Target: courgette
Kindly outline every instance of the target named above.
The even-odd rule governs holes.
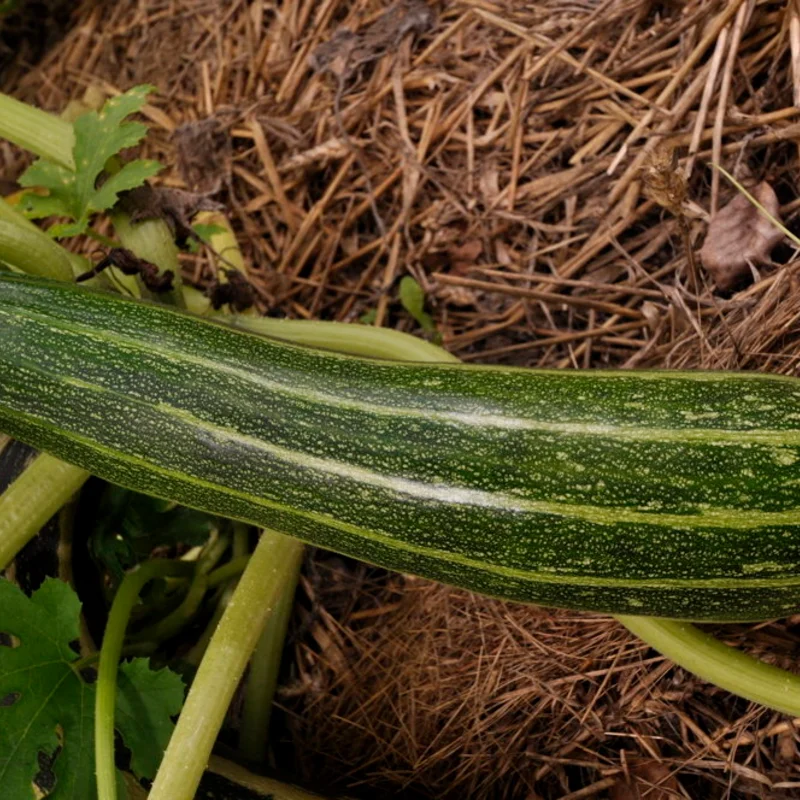
[[[596,611],[698,620],[747,621],[782,616],[800,609],[800,383],[791,378],[721,372],[557,371],[475,366],[388,363],[305,348],[243,332],[174,310],[72,285],[0,273],[0,430],[126,487],[274,529],[375,564],[511,600]]]

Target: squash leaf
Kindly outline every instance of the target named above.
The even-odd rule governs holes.
[[[75,171],[41,158],[32,164],[19,180],[21,186],[45,188],[49,194],[25,193],[23,208],[29,217],[61,216],[73,219],[72,223],[54,225],[49,231],[55,237],[74,236],[86,231],[91,214],[112,208],[116,203],[119,193],[139,186],[162,168],[157,162],[148,160],[134,160],[123,165],[101,182],[97,182],[109,160],[124,149],[137,145],[147,133],[147,126],[138,122],[125,121],[127,117],[141,109],[153,87],[143,85],[108,100],[100,112],[90,111],[77,118],[74,123],[75,143],[73,151]]]
[[[17,646],[0,648],[0,785],[9,798],[34,798],[33,780],[39,771],[41,761],[54,757],[50,767],[55,778],[55,788],[49,796],[57,800],[81,800],[94,796],[93,731],[93,704],[94,688],[86,684],[70,665],[78,656],[69,644],[79,636],[79,600],[65,583],[50,579],[29,600],[16,585],[0,580],[0,631],[13,637]]]
[[[155,671],[150,669],[147,659],[138,658],[120,665],[115,715],[115,725],[127,747],[131,750],[131,769],[138,778],[154,778],[174,727],[171,717],[178,714],[184,701],[184,685],[182,679],[168,668]]]
[[[89,534],[89,550],[102,568],[110,573],[115,585],[122,580],[125,571],[148,557],[154,548],[178,545],[193,546],[205,543],[216,523],[215,518],[203,512],[109,484],[105,486],[98,502],[97,510]]]
[[[11,582],[0,579],[0,666],[0,784],[4,797],[24,799],[37,797],[34,781],[50,800],[92,800],[96,797],[94,759],[94,713],[95,687],[85,681],[74,666],[79,656],[70,644],[79,636],[80,601],[70,587],[58,579],[49,579],[29,598]],[[151,672],[142,658],[121,668],[116,716],[124,740],[131,750],[133,769],[142,776],[153,777],[172,727],[170,716],[178,711],[183,699],[183,686],[179,677],[166,670]],[[40,782],[43,764],[47,773],[47,787]]]

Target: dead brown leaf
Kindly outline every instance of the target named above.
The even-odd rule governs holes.
[[[158,266],[153,263],[139,257],[127,248],[118,247],[110,249],[105,257],[90,270],[78,276],[75,282],[81,282],[92,278],[111,266],[117,267],[124,275],[132,276],[138,275],[149,290],[158,293],[169,291],[173,288],[174,273],[171,269],[160,272]]]
[[[450,267],[456,274],[463,274],[476,264],[483,251],[483,246],[481,241],[477,239],[471,239],[462,244],[453,246],[448,249],[448,254],[450,261]]]
[[[700,256],[705,269],[710,273],[719,289],[726,290],[734,288],[749,271],[751,265],[768,263],[771,251],[783,237],[783,233],[759,212],[744,195],[738,194],[712,218]],[[779,219],[779,203],[775,192],[767,182],[762,181],[750,193],[774,218]]]
[[[778,746],[777,751],[779,760],[786,765],[790,765],[796,762],[797,754],[797,749],[794,732],[791,728],[778,734]]]
[[[662,206],[677,216],[681,216],[683,212],[683,204],[687,195],[687,189],[685,177],[679,169],[679,164],[676,150],[667,142],[662,142],[650,154],[646,161],[642,172],[645,194]]]
[[[451,286],[443,285],[437,282],[434,286],[434,293],[437,298],[454,306],[461,307],[476,306],[478,294],[473,290],[465,287]]]
[[[630,769],[630,782],[622,778],[610,789],[609,795],[610,800],[676,800],[683,797],[677,780],[669,766],[657,761],[650,760],[640,762]]]
[[[211,117],[203,120],[187,122],[179,126],[173,135],[176,149],[178,171],[190,191],[203,195],[211,195],[221,190],[224,181],[229,178],[232,151],[230,135],[218,119]]]
[[[212,307],[217,310],[227,303],[233,311],[242,312],[253,306],[255,299],[255,294],[252,286],[241,272],[234,270],[220,270],[220,276],[209,284],[205,292],[206,296],[210,298]]]
[[[179,246],[183,247],[189,239],[196,238],[191,226],[191,220],[199,211],[220,211],[225,209],[223,205],[207,197],[193,192],[163,187],[155,187],[145,184],[121,195],[120,206],[128,213],[134,223],[149,219],[162,219],[170,228]]]
[[[432,27],[435,17],[433,10],[423,0],[398,0],[373,23],[364,30],[357,33],[345,28],[338,29],[330,40],[318,46],[309,57],[309,64],[315,72],[330,72],[342,80],[348,77],[361,66],[377,60],[390,51],[395,50],[407,33],[417,34],[424,33]]]

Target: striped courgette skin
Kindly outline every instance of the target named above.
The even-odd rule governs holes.
[[[454,365],[391,364],[307,349],[237,331],[167,309],[60,283],[3,274],[0,278],[0,430],[124,486],[272,528],[369,562],[507,599],[589,610],[701,620],[758,620],[784,615],[800,608],[800,381],[752,374],[607,371],[546,371]]]

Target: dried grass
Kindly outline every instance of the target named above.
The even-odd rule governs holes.
[[[313,611],[301,611],[296,656],[296,678],[282,688],[281,701],[290,710],[289,725],[303,779],[367,796],[414,798],[495,798],[499,800],[600,797],[610,790],[616,800],[691,798],[792,798],[800,787],[796,747],[799,722],[745,703],[692,677],[648,649],[608,617],[501,603],[418,579],[394,580],[387,586],[335,559],[312,564],[303,585]],[[722,627],[716,632],[732,646],[743,646],[770,663],[790,668],[797,656],[796,618],[784,624]],[[646,782],[655,765],[661,794]]]
[[[74,25],[35,69],[17,59],[2,74],[3,89],[56,110],[97,83],[112,92],[149,80],[162,92],[147,109],[153,154],[176,165],[174,132],[184,123],[214,118],[232,147],[208,182],[231,213],[264,312],[352,321],[373,310],[378,324],[416,329],[397,302],[396,282],[408,272],[422,284],[445,345],[464,359],[555,367],[706,367],[795,373],[799,359],[797,261],[784,244],[734,292],[720,293],[691,256],[706,235],[708,217],[735,194],[709,165],[715,161],[753,184],[766,179],[776,190],[788,228],[798,230],[797,141],[800,132],[800,11],[797,4],[759,0],[573,0],[460,0],[432,5],[437,18],[398,34],[419,4],[406,0],[389,27],[379,21],[388,4],[377,0],[299,0],[280,4],[258,0],[131,0],[104,4],[86,0],[73,12]],[[304,720],[293,725],[299,769],[381,786],[387,794],[404,786],[423,796],[490,798],[591,797],[619,789],[620,776],[636,776],[636,757],[661,760],[677,773],[684,797],[781,797],[798,793],[794,725],[709,689],[652,657],[608,619],[512,607],[416,583],[392,598],[350,585],[349,605],[374,615],[357,617],[315,589],[317,624],[299,643],[292,705]],[[751,629],[748,640],[754,650],[796,656],[798,640],[789,623]],[[202,286],[214,277],[208,257],[186,257],[186,276]],[[0,149],[5,178],[22,166],[8,147]],[[183,185],[173,165],[164,175],[168,185]]]

